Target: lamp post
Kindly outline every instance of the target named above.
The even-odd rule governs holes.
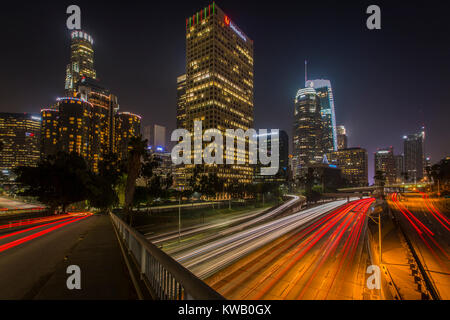
[[[379,249],[380,265],[382,262],[382,245],[381,228],[381,214],[382,210],[379,210],[378,217],[378,223],[370,214],[369,216],[374,222],[374,223],[378,224],[378,243]],[[373,212],[375,208],[372,208],[372,212]]]
[[[178,227],[179,239],[179,243],[181,240],[181,195],[180,193],[179,202],[178,219]]]

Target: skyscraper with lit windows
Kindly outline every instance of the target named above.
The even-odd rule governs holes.
[[[41,157],[44,158],[49,155],[53,155],[57,153],[59,149],[59,111],[55,105],[55,108],[49,108],[41,110],[41,120],[42,118],[41,127]]]
[[[78,84],[78,91],[76,94],[77,97],[92,104],[94,114],[92,126],[93,134],[97,136],[96,144],[93,148],[94,157],[102,160],[104,155],[112,151],[114,142],[115,128],[116,124],[114,118],[119,109],[118,99],[116,95],[111,94],[109,90],[100,85],[98,81],[94,79],[83,77]]]
[[[383,173],[385,177],[387,184],[395,184],[397,176],[396,171],[396,163],[394,154],[392,146],[388,148],[379,149],[374,153],[374,158],[375,172],[379,171]]]
[[[115,153],[117,153],[119,160],[123,160],[127,158],[127,156],[129,149],[129,144],[130,138],[140,135],[141,116],[128,112],[121,112],[116,115],[115,119],[116,123],[116,129],[115,140],[116,138],[115,147]]]
[[[140,116],[133,115],[130,123],[128,113],[118,114],[119,107],[118,98],[107,89],[102,86],[96,78],[96,72],[94,68],[93,38],[83,31],[72,31],[71,36],[71,48],[70,63],[66,69],[65,97],[59,98],[54,106],[41,110],[41,115],[44,119],[42,127],[41,152],[42,157],[55,154],[60,151],[67,152],[75,152],[81,155],[94,172],[98,172],[98,165],[107,153],[120,153],[118,157],[122,159],[126,157],[127,143],[132,134],[139,135]],[[137,129],[135,124],[137,120],[138,124]]]
[[[178,106],[177,121],[178,127],[187,129],[193,133],[195,120],[202,121],[202,130],[214,128],[224,133],[226,129],[241,129],[245,131],[253,126],[253,41],[220,9],[219,9],[214,2],[186,19],[186,72],[184,113]],[[225,179],[227,184],[234,183],[252,183],[253,169],[249,164],[237,165],[205,166],[207,172],[214,170],[220,177]],[[244,155],[235,155],[242,157],[248,161],[248,148]],[[179,79],[180,93],[183,83],[182,79]],[[192,166],[187,165],[187,169],[192,168]]]
[[[38,114],[24,113],[0,113],[0,140],[3,144],[3,148],[0,152],[0,170],[2,173],[7,175],[11,173],[11,170],[18,166],[36,166],[40,158],[40,134],[41,118]]]
[[[71,45],[70,62],[66,67],[65,91],[65,95],[69,97],[73,97],[73,93],[77,91],[77,85],[82,77],[88,77],[96,80],[96,72],[94,68],[94,61],[93,38],[85,32],[80,30],[75,30],[71,32]]]
[[[304,87],[310,87],[315,89],[320,101],[321,109],[321,114],[323,121],[323,147],[326,152],[330,152],[338,150],[336,123],[335,113],[334,98],[330,80],[320,79],[315,80],[307,80]]]
[[[328,153],[327,156],[329,163],[336,166],[341,169],[342,175],[347,181],[348,186],[357,187],[364,187],[368,186],[368,155],[366,150],[358,147],[354,147],[340,150]]]
[[[183,74],[177,78],[177,128],[186,128],[186,108],[185,110],[186,104],[186,74]]]
[[[93,156],[93,147],[95,143],[96,137],[92,134],[91,127],[93,123],[94,114],[94,108],[91,103],[75,98],[60,98],[58,100],[57,107],[59,111],[59,130],[60,134],[59,139],[59,150],[68,153],[75,152],[82,156],[92,168]]]
[[[296,168],[293,168],[296,175],[300,173],[299,169],[306,166],[321,163],[324,155],[325,154],[323,144],[322,134],[323,126],[321,112],[320,99],[315,89],[311,87],[307,87],[299,90],[295,98],[293,144],[293,163],[295,163]]]

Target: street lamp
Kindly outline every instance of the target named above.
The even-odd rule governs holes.
[[[378,225],[378,235],[379,247],[380,265],[382,262],[382,246],[381,229],[381,214],[382,210],[379,210],[378,215],[378,223],[377,221],[373,219],[371,215],[369,215],[369,218],[373,220],[372,221]],[[373,213],[375,209],[373,206],[372,209],[372,213]]]

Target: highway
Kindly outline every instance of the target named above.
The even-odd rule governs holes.
[[[389,204],[407,236],[413,245],[418,256],[440,297],[446,300],[450,299],[450,221],[448,217],[448,212],[442,212],[433,200],[425,193],[399,194],[395,193],[390,195]]]
[[[12,209],[29,209],[38,207],[38,206],[30,204],[25,203],[7,198],[3,197],[0,197],[0,211],[4,211]]]
[[[267,221],[259,224],[248,224],[242,229],[231,231],[225,230],[214,235],[215,239],[208,239],[208,241],[200,245],[193,242],[192,246],[184,247],[180,250],[174,250],[171,254],[175,259],[186,267],[203,280],[250,253],[296,229],[306,225],[317,219],[326,213],[339,207],[345,204],[347,200],[340,200],[321,205],[316,207],[300,211],[296,213]]]
[[[172,255],[191,248],[197,247],[202,244],[224,236],[232,234],[251,226],[255,226],[259,223],[273,218],[282,213],[287,208],[299,200],[299,196],[291,195],[291,199],[272,210],[266,208],[257,210],[246,214],[239,215],[232,218],[191,227],[180,230],[182,232],[174,231],[154,236],[147,236],[147,239],[156,245],[162,246],[166,252]]]
[[[209,272],[219,261],[197,268],[195,259],[185,264],[201,276],[207,276],[206,282],[228,299],[244,299],[248,300],[267,299],[286,299],[290,300],[303,299],[362,299],[365,280],[366,257],[363,248],[364,233],[367,223],[367,212],[374,198],[354,201],[346,204],[341,201],[300,212],[263,227],[265,231],[260,237],[257,230],[249,231],[249,237],[254,238],[237,250],[228,252],[225,243],[219,248],[219,252],[223,251],[221,258],[229,259],[233,256],[241,257],[222,270],[214,273]],[[249,251],[252,245],[259,248],[243,258],[244,253]],[[178,257],[181,262],[186,257]]]

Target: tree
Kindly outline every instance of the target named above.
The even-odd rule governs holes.
[[[4,142],[0,140],[0,152],[3,150],[4,146]]]
[[[50,210],[54,212],[57,207],[62,206],[62,212],[66,212],[66,207],[70,204],[86,200],[88,197],[88,190],[87,186],[92,183],[92,176],[83,158],[79,155],[75,153],[70,153],[60,152],[54,156],[50,156],[38,163],[37,167],[28,167],[22,166],[14,169],[14,173],[18,176],[16,180],[23,189],[19,194],[25,196],[36,197],[38,201],[45,204],[50,207]]]
[[[450,180],[450,160],[446,158],[442,160],[438,163],[432,166],[430,174],[433,179],[434,183],[434,184],[438,184],[442,187],[449,184]]]
[[[98,208],[105,212],[110,210],[113,206],[117,205],[119,201],[117,189],[121,176],[121,168],[118,160],[117,155],[111,153],[104,156],[102,161],[99,162],[99,169],[98,174],[93,174],[91,183],[88,187],[89,192],[88,197],[89,204],[94,207]]]
[[[315,203],[321,199],[322,195],[321,190],[322,192],[322,188],[319,186],[315,186],[310,189],[305,190],[304,195],[307,199],[308,202],[310,203],[314,202]]]
[[[134,194],[136,186],[136,181],[140,174],[142,165],[141,161],[143,157],[147,155],[147,140],[142,140],[142,136],[140,134],[139,136],[130,138],[128,145],[129,152],[128,153],[126,165],[127,177],[125,189],[125,199],[124,210],[129,224],[132,225],[132,207],[134,198]]]
[[[310,167],[308,167],[306,172],[302,174],[299,178],[299,183],[304,186],[305,190],[308,192],[310,192],[311,191],[316,179],[314,172],[314,168]]]
[[[133,203],[134,206],[139,208],[139,206],[143,203],[147,204],[149,202],[150,198],[148,190],[148,188],[143,186],[136,186],[134,194]]]

